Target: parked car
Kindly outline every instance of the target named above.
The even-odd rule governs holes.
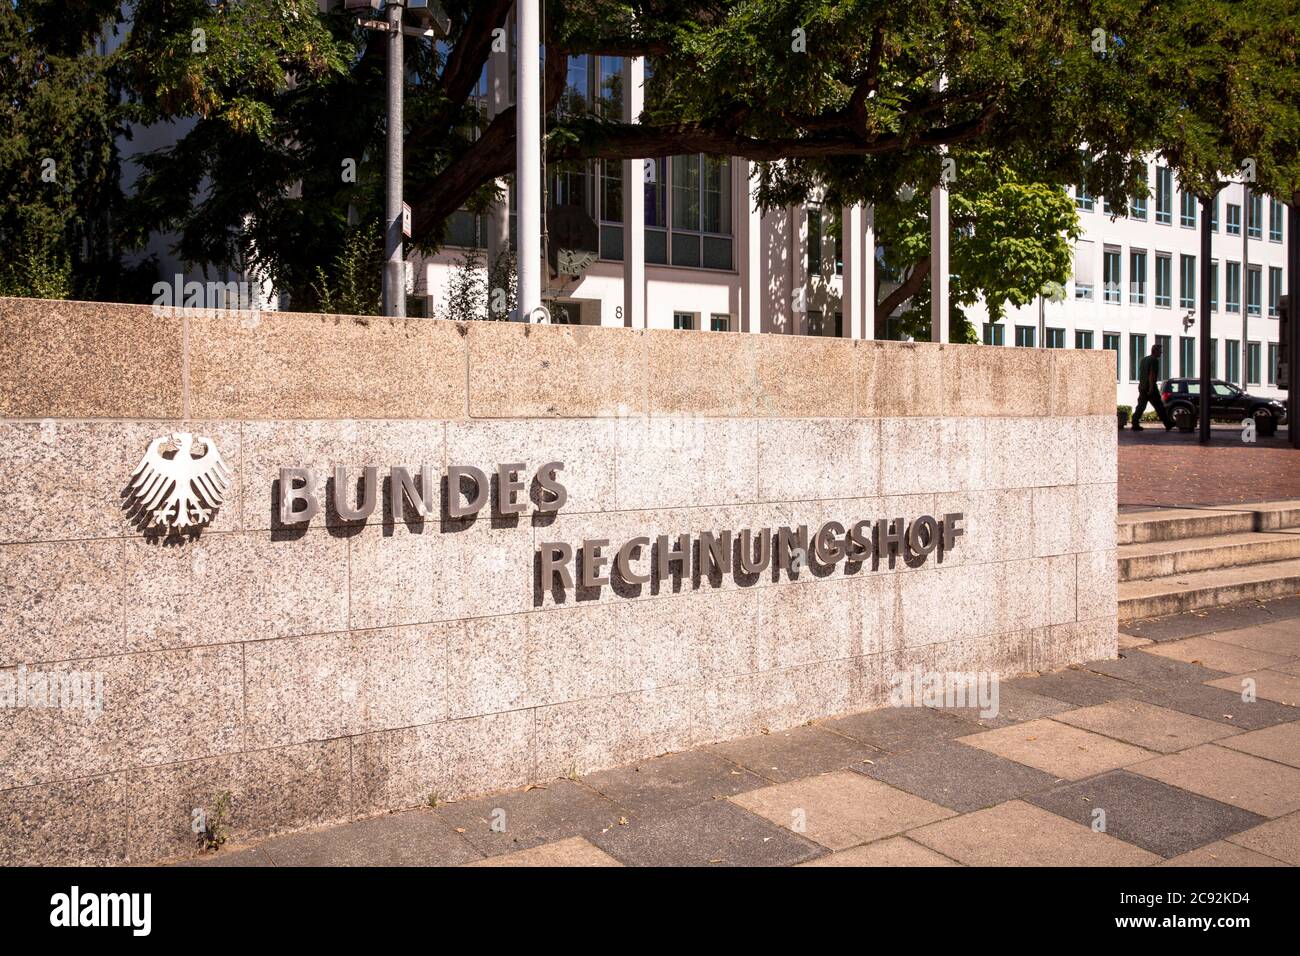
[[[1249,417],[1254,418],[1258,434],[1266,436],[1274,434],[1277,426],[1286,422],[1286,407],[1283,401],[1252,395],[1230,382],[1216,380],[1212,382],[1211,418],[1237,422]],[[1191,378],[1175,378],[1164,381],[1161,386],[1162,399],[1180,430],[1189,431],[1196,427],[1200,404],[1200,380]]]

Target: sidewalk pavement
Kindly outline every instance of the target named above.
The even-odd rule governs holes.
[[[999,715],[983,721],[973,709],[886,708],[663,756],[589,776],[272,839],[255,847],[223,849],[191,865],[815,865],[912,865],[1267,866],[1300,865],[1300,597],[1281,600],[1127,623],[1121,630],[1119,659],[1001,682]],[[1257,698],[1243,703],[1245,680]]]
[[[1214,425],[1211,445],[1200,446],[1197,434],[1169,431],[1157,424],[1145,426],[1141,433],[1126,428],[1118,433],[1118,501],[1120,505],[1173,506],[1229,504],[1300,497],[1300,451],[1290,447],[1284,428],[1270,438],[1259,437],[1254,445],[1242,442],[1240,426]]]

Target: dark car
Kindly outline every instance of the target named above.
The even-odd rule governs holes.
[[[1258,434],[1266,436],[1274,434],[1276,427],[1286,422],[1286,407],[1282,401],[1251,395],[1232,383],[1214,379],[1212,383],[1211,418],[1239,422],[1248,417],[1254,418]],[[1178,427],[1186,432],[1195,428],[1199,413],[1200,379],[1175,378],[1164,381],[1161,386],[1162,399]]]

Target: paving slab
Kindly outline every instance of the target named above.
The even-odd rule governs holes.
[[[595,838],[596,845],[625,864],[649,866],[782,866],[798,864],[824,854],[825,848],[747,811],[727,800],[714,800],[671,815],[659,815],[647,820],[635,820],[629,826],[617,828]]]
[[[1213,637],[1216,641],[1240,646],[1245,648],[1292,658],[1300,657],[1300,619],[1291,621],[1267,623],[1246,627],[1235,627],[1231,629],[1215,632]]]
[[[275,865],[260,846],[246,849],[221,849],[215,852],[205,854],[199,857],[178,862],[174,865],[184,867],[264,867]]]
[[[596,773],[583,778],[583,784],[637,814],[675,812],[716,798],[732,796],[745,791],[768,785],[770,781],[713,753],[697,750],[661,756],[635,764]]]
[[[1123,633],[1119,633],[1117,637],[1117,645],[1120,650],[1124,650],[1149,645],[1155,643],[1150,638],[1138,637]]]
[[[904,753],[882,755],[869,764],[865,762],[852,768],[857,772],[959,812],[967,812],[995,805],[1014,798],[1053,787],[1059,782],[1055,776],[984,750],[964,745],[947,738]]]
[[[1300,706],[1300,677],[1282,672],[1264,669],[1204,682],[1208,685],[1241,694],[1245,690],[1247,681],[1253,682],[1254,696],[1294,707]]]
[[[582,836],[591,839],[602,832],[624,825],[619,822],[627,819],[629,811],[575,781],[557,780],[542,786],[447,804],[431,811],[441,822],[459,833],[479,852],[488,856],[516,851],[574,836]]]
[[[938,739],[962,735],[975,732],[968,722],[961,720],[948,713],[922,707],[887,707],[881,709],[828,720],[820,724],[825,728],[863,742],[877,750],[894,753],[902,752]]]
[[[1293,813],[1234,835],[1228,838],[1230,842],[1267,856],[1281,860],[1293,866],[1300,866],[1300,813]]]
[[[1244,702],[1239,691],[1235,693],[1216,687],[1197,684],[1154,691],[1145,698],[1149,703],[1207,719],[1219,721],[1247,730],[1257,729],[1300,719],[1300,709],[1262,699]]]
[[[1281,861],[1225,841],[1221,841],[1201,847],[1165,861],[1158,865],[1162,867],[1279,867],[1288,865]]]
[[[952,815],[951,810],[856,773],[843,771],[802,779],[748,792],[731,798],[735,804],[830,849],[839,850],[880,839]]]
[[[1090,671],[1081,666],[1030,678],[1017,678],[1014,686],[1039,695],[1079,706],[1091,705],[1113,700],[1140,697],[1146,693],[1146,689],[1132,683]]]
[[[805,725],[786,731],[762,734],[714,745],[709,749],[715,754],[772,782],[781,782],[841,769],[879,752],[875,748],[818,726]]]
[[[877,842],[832,853],[800,865],[806,867],[954,867],[961,865],[954,861],[905,837],[891,837]]]
[[[517,866],[522,867],[619,867],[621,863],[581,837],[573,837],[563,840],[544,844],[525,850],[503,854],[474,861],[464,865],[479,867]]]
[[[1142,866],[1157,863],[1161,858],[1157,855],[1024,802],[1016,800],[932,824],[909,832],[909,838],[961,863],[973,866]]]
[[[1223,676],[1225,672],[1157,656],[1141,648],[1123,652],[1117,659],[1094,662],[1087,664],[1088,670],[1146,687],[1163,689],[1187,684],[1204,683]]]
[[[1124,634],[1149,639],[1157,642],[1209,634],[1251,626],[1264,625],[1300,618],[1300,598],[1283,598],[1275,600],[1213,607],[1155,618],[1120,622],[1120,629]]]
[[[1231,674],[1238,674],[1255,670],[1270,668],[1278,664],[1288,663],[1292,657],[1256,650],[1239,645],[1216,640],[1212,637],[1194,637],[1152,646],[1145,651],[1151,654],[1198,665]]]
[[[1173,787],[1153,779],[1122,771],[1115,771],[1026,798],[1028,802],[1085,826],[1103,825],[1107,834],[1167,858],[1175,856],[1263,823],[1266,818],[1254,813]]]
[[[958,708],[934,708],[941,713],[959,718],[979,728],[991,729],[1009,727],[1049,716],[1072,708],[1070,703],[1023,689],[1014,681],[999,685],[996,716],[985,716],[979,707]]]
[[[1272,727],[1240,734],[1217,742],[1221,746],[1294,767],[1300,768],[1300,720],[1294,722],[1276,725]]]
[[[1138,762],[1154,755],[1150,751],[1052,720],[1042,719],[1015,726],[993,730],[960,739],[962,743],[1035,768],[1060,779],[1075,780]]]
[[[1126,700],[1108,702],[1055,715],[1055,720],[1160,753],[1172,753],[1238,733],[1238,729],[1224,723],[1205,719],[1140,701]]]
[[[1271,818],[1279,817],[1300,809],[1300,770],[1212,744],[1205,745],[1136,764],[1129,768],[1133,772]]]
[[[326,830],[316,830],[275,838],[261,847],[275,866],[455,866],[482,856],[463,837],[434,817],[430,811],[417,809],[345,824]]]

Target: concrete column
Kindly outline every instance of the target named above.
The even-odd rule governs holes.
[[[786,207],[789,225],[788,257],[789,261],[789,305],[790,323],[786,331],[790,334],[803,334],[806,330],[808,299],[806,287],[805,260],[807,242],[806,211],[804,205],[790,205]]]
[[[519,319],[528,322],[531,311],[541,306],[541,129],[540,78],[540,33],[539,0],[518,0],[516,7],[518,43],[517,66],[516,116],[518,257],[517,303]]]
[[[623,287],[623,325],[632,328],[645,328],[647,324],[646,306],[647,296],[645,269],[645,158],[622,161],[624,227],[623,232],[624,282]],[[626,123],[637,123],[644,107],[644,57],[624,58],[623,111],[622,119]]]
[[[860,336],[862,308],[862,263],[861,252],[862,230],[862,205],[842,207],[841,213],[842,249],[843,253],[842,300],[841,308],[843,319],[841,332],[844,337],[855,338]]]
[[[493,205],[485,216],[487,229],[486,242],[487,264],[490,270],[501,255],[509,251],[509,199],[505,183],[501,181],[503,200]],[[489,121],[509,107],[509,75],[510,55],[508,45],[505,50],[490,53],[487,66],[488,72],[488,94],[487,111]]]
[[[862,326],[861,339],[875,339],[875,309],[876,303],[875,270],[874,205],[870,205],[865,208],[863,238]]]
[[[741,258],[741,273],[743,312],[740,327],[743,332],[761,332],[763,328],[763,314],[764,304],[761,249],[762,219],[756,201],[758,173],[757,164],[749,161],[740,161],[740,167],[745,171],[745,188],[743,192],[746,198],[743,217],[739,217],[742,223],[743,243]]]

